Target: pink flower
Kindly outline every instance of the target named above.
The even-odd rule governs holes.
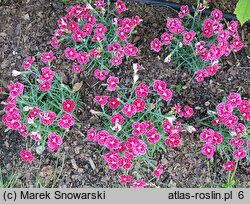
[[[228,26],[228,30],[231,35],[234,35],[232,34],[237,33],[238,22],[236,21],[232,21],[234,20],[230,21],[228,25],[226,26]]]
[[[5,106],[4,110],[6,114],[10,115],[15,114],[19,114],[19,109],[17,109],[15,104],[11,103],[10,103],[6,106]]]
[[[196,74],[195,79],[199,82],[200,82],[204,80],[205,79],[203,78],[208,76],[208,72],[205,70],[199,70],[195,72],[195,76]]]
[[[137,110],[138,109],[134,106],[133,105],[131,106],[127,103],[125,103],[123,108],[122,111],[128,118],[132,117],[132,115],[136,114]]]
[[[128,37],[128,35],[123,27],[119,27],[116,31],[117,34],[119,38],[123,41],[125,41]]]
[[[105,6],[105,1],[103,0],[96,0],[94,4],[95,5],[95,9],[98,10]]]
[[[81,52],[83,51],[79,52],[77,56],[77,60],[79,64],[87,64],[89,62],[89,58],[87,53],[85,52]]]
[[[124,45],[124,51],[125,55],[130,56],[135,56],[138,50],[133,44],[128,43]]]
[[[237,36],[233,38],[233,46],[236,51],[239,51],[243,46],[244,45],[242,41],[241,42],[238,36]]]
[[[96,140],[96,130],[93,128],[92,128],[88,130],[87,133],[87,137],[89,141],[93,141]]]
[[[54,123],[54,119],[56,116],[57,115],[53,112],[51,111],[47,111],[45,112],[41,112],[40,115],[40,123],[44,125],[49,125]]]
[[[124,119],[122,115],[118,113],[115,113],[117,114],[112,115],[110,119],[110,122],[115,125],[117,124],[121,125],[124,121]]]
[[[71,36],[74,41],[77,42],[82,42],[82,39],[86,37],[87,34],[81,30],[75,30],[72,35],[73,36]]]
[[[171,101],[172,97],[172,91],[168,89],[163,90],[160,94],[161,98],[166,101]]]
[[[158,92],[158,94],[163,94],[164,92],[165,89],[166,91],[166,83],[160,80],[155,80],[153,87],[154,90]]]
[[[122,60],[116,57],[112,57],[110,60],[110,62],[113,66],[117,66],[121,64],[122,62]]]
[[[190,107],[186,105],[185,107],[184,105],[184,111],[183,116],[186,118],[190,118],[193,114],[193,109]]]
[[[38,85],[38,88],[42,91],[46,91],[50,89],[51,88],[50,83],[49,81],[42,81],[42,83]]]
[[[94,101],[95,102],[96,102],[100,105],[106,105],[108,101],[108,96],[95,96]]]
[[[230,145],[231,143],[232,148],[241,147],[243,145],[244,141],[244,140],[238,138],[234,138],[230,140]]]
[[[122,26],[125,30],[125,32],[130,33],[133,26],[134,26],[132,20],[128,18],[124,18],[122,21]]]
[[[31,139],[35,140],[36,141],[37,141],[41,139],[41,135],[40,132],[31,132],[30,135]]]
[[[109,135],[109,137],[108,135],[104,145],[110,150],[114,149],[118,149],[119,147],[120,142],[119,141],[115,136]]]
[[[84,23],[83,30],[86,34],[88,36],[90,36],[92,32],[92,27],[94,26],[90,23],[86,23],[85,25]]]
[[[215,18],[214,19],[219,21],[222,20],[222,12],[218,9],[216,9],[211,12],[211,17]]]
[[[55,59],[55,56],[54,56],[52,51],[48,52],[43,52],[41,57],[41,61],[45,63],[49,61],[53,61],[51,60]]]
[[[218,69],[218,64],[214,64],[216,65],[208,66],[207,65],[206,70],[208,74],[208,75],[212,76],[215,75]]]
[[[146,184],[143,180],[135,180],[132,186],[134,188],[142,188],[147,185]]]
[[[109,101],[109,107],[112,109],[117,109],[119,107],[120,103],[120,102],[117,98],[113,97],[115,98],[110,98]]]
[[[68,28],[71,32],[72,31],[78,30],[78,23],[74,21],[72,21],[68,23]]]
[[[159,39],[157,38],[155,38],[151,43],[151,49],[155,51],[155,52],[159,52],[161,49],[161,43]]]
[[[18,95],[22,94],[24,89],[24,85],[19,82],[15,82],[17,83],[13,83],[8,86],[9,92],[10,90],[9,96],[13,97],[17,97]]]
[[[182,5],[184,6],[181,6],[180,10],[181,8],[181,10],[178,15],[180,17],[178,18],[182,18],[186,15],[189,14],[189,9],[187,5]]]
[[[61,115],[59,120],[58,121],[58,126],[63,129],[67,129],[74,125],[75,122],[73,117],[69,114],[68,113],[66,114]]]
[[[190,31],[186,32],[188,31],[184,31],[183,34],[183,43],[187,45],[190,45],[190,43],[193,39],[196,34],[195,31],[191,30]]]
[[[142,83],[138,85],[135,89],[135,94],[139,97],[143,97],[143,98],[147,97],[149,90],[148,86]]]
[[[142,112],[145,108],[146,102],[140,99],[141,98],[136,98],[132,104],[133,107],[134,105],[137,109],[137,112]]]
[[[131,165],[131,160],[128,158],[119,158],[119,167],[124,170],[129,169],[130,169]]]
[[[74,108],[74,101],[72,100],[66,99],[66,100],[62,102],[62,107],[63,111],[68,112],[72,112]]]
[[[250,137],[247,141],[247,147],[249,151],[250,149]]]
[[[247,154],[246,153],[243,148],[244,147],[239,147],[238,149],[233,152],[233,157],[235,160],[240,159],[241,159],[245,158]]]
[[[134,122],[132,125],[132,126],[134,130],[132,132],[133,136],[138,137],[140,135],[142,135],[146,133],[146,128],[147,126],[145,122],[140,123],[138,122]]]
[[[236,134],[237,137],[241,137],[244,133],[246,130],[245,124],[244,126],[242,123],[239,123],[238,125],[232,128],[232,129]]]
[[[34,159],[34,158],[31,153],[31,152],[25,150],[21,150],[20,153],[20,154],[22,161],[33,161]]]
[[[206,156],[208,157],[206,158],[212,158],[216,149],[215,146],[212,145],[207,143],[208,144],[204,144],[201,150],[202,154]]]
[[[76,48],[71,48],[67,47],[64,52],[65,52],[65,55],[67,59],[75,60],[78,56],[78,54],[75,49]]]
[[[116,6],[116,12],[119,14],[126,10],[126,6],[125,5],[121,0],[117,0],[115,4]]]
[[[204,142],[209,143],[213,140],[214,134],[215,132],[211,129],[203,129],[200,135],[200,140],[202,141],[206,141]]]
[[[181,23],[178,18],[169,18],[167,21],[166,25],[170,32],[173,33],[178,34],[183,32],[184,30],[184,28],[181,24]]]
[[[27,126],[25,124],[21,124],[23,125],[19,127],[18,130],[19,134],[23,136],[23,137],[27,137],[27,135],[28,135],[26,131],[27,131]]]
[[[106,141],[108,136],[109,136],[109,133],[107,131],[103,130],[101,131],[99,131],[96,135],[96,141],[99,143],[97,144],[104,145]]]
[[[21,125],[20,120],[21,118],[19,114],[15,114],[7,115],[6,114],[2,116],[2,120],[5,125],[9,128],[13,130],[19,130],[17,129],[21,127]]]
[[[73,65],[72,68],[73,72],[76,73],[80,73],[82,71],[82,67],[78,65]]]
[[[132,182],[131,181],[131,176],[127,174],[124,174],[119,177],[119,182],[124,185],[124,184]]]
[[[226,116],[231,114],[233,110],[233,108],[231,104],[227,102],[228,103],[222,103],[224,102],[220,103],[219,103],[216,108],[217,111],[219,116]]]
[[[216,144],[221,144],[223,139],[221,134],[220,134],[216,132],[214,132],[214,135],[213,133],[211,144],[215,145]]]
[[[237,93],[230,93],[228,96],[229,102],[230,100],[230,104],[233,106],[231,107],[235,107],[238,106],[241,102],[241,95]]]
[[[231,114],[224,116],[224,121],[223,119],[224,124],[227,128],[231,128],[236,126],[238,122],[238,117],[233,115],[229,115]]]
[[[206,5],[201,3],[200,2],[197,6],[197,10],[200,12],[204,10],[206,7]]]
[[[106,76],[108,75],[108,71],[105,70],[101,71],[98,69],[96,69],[94,73],[94,77],[101,80],[101,81],[105,80]]]
[[[51,82],[54,76],[54,72],[48,67],[44,67],[40,70],[42,70],[42,74],[43,75],[39,76],[39,78],[41,81],[46,81]]]
[[[26,70],[30,68],[31,64],[33,63],[35,59],[30,57],[29,55],[23,63],[22,62],[22,67]]]
[[[57,134],[53,132],[49,134],[48,137],[47,146],[48,144],[48,149],[51,151],[56,151],[58,149],[59,145],[63,144],[62,143],[62,139],[61,136],[57,135],[55,135]]]
[[[174,147],[178,146],[180,142],[179,138],[180,138],[178,133],[173,133],[168,136],[168,137],[165,141],[165,145],[170,147]]]
[[[123,153],[126,149],[126,147],[125,142],[120,142],[120,144],[117,150],[119,153]]]
[[[58,41],[58,39],[54,36],[53,36],[50,43],[52,47],[57,48],[59,48]]]
[[[233,171],[235,167],[235,163],[233,161],[229,161],[225,163],[224,166],[225,170],[228,171]]]
[[[117,83],[119,83],[119,78],[111,76],[107,79],[107,81],[108,85],[107,90],[111,91],[115,91],[116,89]]]
[[[158,166],[154,169],[153,173],[155,177],[159,178],[160,176],[163,172],[163,165],[162,164],[158,164]]]
[[[161,40],[162,40],[164,45],[169,45],[170,44],[173,37],[173,35],[168,33],[169,32],[166,32],[161,35]]]
[[[33,119],[37,117],[39,115],[40,111],[38,108],[35,107],[31,109],[27,117],[31,119]]]
[[[164,131],[166,134],[171,133],[173,132],[174,128],[174,127],[171,122],[167,119],[168,120],[164,120],[162,123],[162,126],[164,130]]]
[[[227,41],[229,37],[229,31],[225,30],[221,30],[221,32],[220,30],[217,36],[217,41],[220,42],[227,42]]]
[[[148,126],[149,131],[146,133],[147,141],[151,144],[153,144],[160,140],[160,135],[158,134],[156,129],[152,126],[152,129],[150,126],[153,124],[149,125],[148,123],[149,127]]]

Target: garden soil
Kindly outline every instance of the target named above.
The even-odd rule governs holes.
[[[135,58],[131,58],[114,71],[114,75],[120,76],[122,84],[131,85],[133,72],[132,65],[136,61],[145,68],[140,72],[140,79],[147,83],[157,79],[164,80],[174,93],[174,97],[170,104],[166,103],[161,104],[163,111],[168,111],[177,102],[183,105],[187,104],[195,109],[195,114],[188,122],[197,128],[197,133],[182,135],[181,145],[175,148],[169,148],[167,154],[160,152],[154,157],[154,164],[164,163],[164,172],[154,185],[149,183],[149,187],[159,186],[164,187],[220,187],[226,177],[226,173],[223,168],[223,160],[219,157],[215,157],[209,166],[208,162],[200,152],[199,133],[202,128],[201,119],[207,116],[207,110],[213,110],[216,102],[221,101],[224,96],[230,92],[240,90],[244,98],[250,98],[250,52],[249,48],[250,40],[250,28],[244,25],[240,30],[240,35],[244,41],[244,48],[237,53],[231,54],[229,58],[224,58],[220,64],[217,76],[206,78],[203,83],[197,83],[191,74],[185,69],[177,69],[173,61],[167,64],[163,62],[168,53],[160,55],[150,50],[150,43],[153,39],[161,34],[164,29],[167,17],[174,17],[178,13],[170,8],[155,7],[148,5],[127,2],[128,10],[123,15],[129,16],[138,15],[143,19],[142,24],[138,27],[137,32],[132,38],[132,42],[139,47],[140,52]],[[102,157],[103,151],[100,146],[86,140],[86,130],[92,127],[102,127],[99,118],[90,114],[91,109],[97,110],[93,102],[93,96],[107,93],[101,81],[97,82],[92,73],[86,77],[80,76],[73,83],[84,81],[79,93],[83,102],[77,107],[77,116],[79,120],[79,126],[72,128],[64,139],[61,149],[56,154],[46,151],[31,164],[20,164],[19,153],[20,149],[25,147],[25,139],[15,132],[6,132],[2,122],[0,122],[0,172],[3,176],[3,180],[14,173],[15,180],[12,184],[17,187],[119,187],[118,177],[122,172],[110,170]],[[0,86],[6,90],[9,83],[19,80],[11,76],[12,70],[21,70],[21,64],[26,56],[35,56],[38,60],[42,52],[52,50],[50,46],[50,39],[56,26],[57,19],[66,13],[66,6],[58,1],[54,0],[29,0],[23,1],[16,0],[12,1],[2,1],[0,9]],[[72,81],[71,64],[66,61],[62,51],[56,54],[59,59],[53,69],[62,76],[66,84]],[[250,187],[250,176],[246,169],[246,163],[241,163],[236,174],[236,187]],[[215,8],[219,8],[226,12],[232,12],[236,1],[229,2],[225,0],[214,4]],[[147,181],[151,176],[152,168],[141,174]],[[193,3],[194,1],[179,0],[178,3]],[[0,101],[5,101],[4,96],[0,96]],[[177,91],[176,86],[181,87],[181,91]],[[4,108],[0,105],[0,111]]]

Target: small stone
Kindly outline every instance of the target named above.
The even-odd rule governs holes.
[[[30,20],[30,17],[28,13],[24,15],[21,17],[25,20]]]
[[[90,157],[88,160],[92,169],[95,170],[96,168],[96,167],[92,159]]]
[[[78,167],[76,163],[75,159],[71,159],[71,163],[73,167],[73,168],[77,170],[78,168]]]
[[[210,104],[209,100],[208,102],[207,100],[205,103],[205,106],[209,106]]]
[[[197,110],[201,110],[201,107],[198,106],[194,108]]]

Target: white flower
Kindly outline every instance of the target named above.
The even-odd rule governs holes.
[[[32,107],[26,106],[24,106],[23,109],[23,111],[28,111],[32,109]]]
[[[18,76],[23,72],[20,72],[16,70],[12,70],[12,76],[15,76],[13,77]]]
[[[187,129],[189,133],[197,132],[196,131],[196,129],[192,126],[188,126],[188,129]]]
[[[136,83],[139,78],[139,75],[135,74],[134,77],[134,85]]]
[[[171,60],[171,55],[168,55],[164,60],[165,63],[169,63]]]
[[[34,122],[34,120],[28,117],[27,120],[28,125],[29,124],[33,124]]]
[[[117,131],[118,132],[122,129],[120,124],[116,123],[117,124],[113,127],[111,127],[111,129]]]
[[[173,123],[176,119],[176,117],[174,116],[169,116],[171,117],[167,117],[167,119],[172,125]]]

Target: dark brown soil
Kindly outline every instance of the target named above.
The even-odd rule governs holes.
[[[119,172],[110,171],[102,157],[102,152],[99,146],[86,140],[85,135],[87,129],[92,126],[101,126],[100,120],[88,112],[94,107],[93,96],[103,92],[92,75],[85,78],[79,77],[78,81],[85,81],[80,92],[83,103],[79,107],[78,117],[81,122],[81,127],[73,128],[65,139],[62,147],[58,153],[45,152],[39,161],[34,162],[27,167],[20,164],[18,153],[24,142],[23,138],[14,132],[5,133],[2,122],[0,122],[0,166],[5,177],[12,169],[17,169],[18,178],[14,187],[37,187],[43,186],[66,187],[119,187],[118,180]],[[180,94],[174,91],[174,99],[169,106],[177,102],[195,107],[195,114],[189,122],[200,130],[199,120],[206,116],[207,109],[214,109],[213,103],[220,100],[231,91],[237,91],[240,87],[243,98],[250,98],[250,69],[249,28],[245,26],[240,31],[244,40],[245,46],[241,51],[223,60],[218,74],[214,77],[206,79],[204,83],[199,84],[194,80],[192,75],[185,70],[176,70],[174,62],[166,64],[149,47],[151,41],[161,33],[168,16],[175,16],[176,12],[169,8],[156,7],[128,2],[128,10],[124,15],[139,15],[143,20],[143,24],[139,26],[137,34],[133,37],[133,43],[139,47],[140,53],[135,59],[125,63],[116,71],[115,75],[122,75],[122,82],[127,83],[131,82],[132,62],[139,62],[145,69],[141,71],[140,78],[147,83],[157,78],[166,81],[173,91],[179,83],[183,88]],[[13,69],[19,70],[21,63],[26,56],[39,56],[39,52],[51,50],[49,43],[59,17],[65,14],[66,6],[55,0],[30,0],[28,1],[14,1],[3,3],[0,7],[0,20],[5,23],[0,24],[0,74],[1,86],[5,89],[12,80],[11,73]],[[169,149],[169,155],[159,154],[155,156],[155,163],[162,162],[165,166],[165,171],[157,185],[164,187],[219,187],[226,176],[222,166],[223,162],[218,156],[210,166],[216,166],[216,172],[212,167],[210,176],[205,158],[201,155],[198,134],[183,135],[181,145],[177,148]],[[237,187],[250,187],[250,177],[246,170],[245,165],[240,166],[237,176]],[[67,84],[71,79],[69,72],[69,63],[62,58],[58,63],[57,70]],[[219,4],[223,11],[232,12],[232,7],[224,7]],[[59,176],[59,179],[46,179],[54,176]],[[194,1],[178,1],[182,3]],[[5,99],[0,95],[0,100]],[[235,2],[226,5],[234,5]],[[38,177],[42,183],[38,182]],[[0,105],[1,110],[4,107]]]

